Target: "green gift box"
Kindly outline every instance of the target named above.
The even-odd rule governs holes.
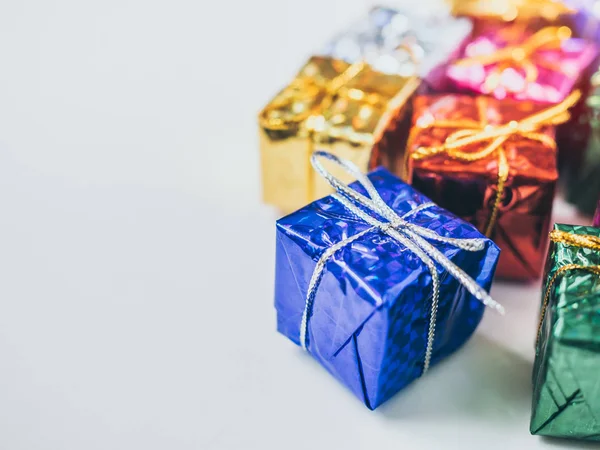
[[[551,243],[547,259],[533,376],[533,400],[530,430],[532,434],[577,439],[600,441],[600,228],[556,224],[550,235]]]

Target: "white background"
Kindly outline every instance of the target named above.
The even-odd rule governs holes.
[[[373,413],[276,331],[272,300],[275,212],[260,204],[256,113],[311,53],[336,30],[364,12],[367,0],[142,1],[138,0],[66,1],[12,0],[0,5],[0,450],[165,449],[284,449],[497,449],[574,448],[577,444],[529,436],[531,368],[539,297],[539,286],[496,284],[493,294],[509,309],[505,319],[488,313],[476,336],[457,354]],[[561,220],[571,221],[569,207],[560,206]]]

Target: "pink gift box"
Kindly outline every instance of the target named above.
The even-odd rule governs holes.
[[[599,200],[595,215],[594,217],[593,226],[598,227],[600,227],[600,200]]]
[[[528,100],[546,103],[559,103],[573,90],[581,76],[594,60],[597,54],[597,48],[593,42],[578,38],[558,39],[540,46],[528,53],[523,51],[534,32],[515,25],[501,25],[489,24],[481,33],[465,46],[462,56],[447,68],[447,75],[451,83],[459,89],[486,95],[493,95],[496,99],[512,98],[518,100]],[[513,59],[508,57],[498,62],[484,62],[476,60],[498,53],[498,51],[517,56]],[[524,59],[531,62],[535,66],[533,79],[528,80]],[[547,36],[559,28],[549,27],[539,31]],[[563,36],[570,31],[562,27],[560,32]],[[513,51],[507,51],[506,47],[513,47]]]

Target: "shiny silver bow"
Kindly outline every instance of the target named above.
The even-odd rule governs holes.
[[[321,174],[336,191],[332,196],[354,214],[372,227],[340,241],[325,251],[318,261],[311,278],[307,292],[300,330],[300,341],[302,348],[307,349],[307,340],[308,324],[317,290],[320,283],[327,260],[338,250],[369,232],[378,229],[406,247],[425,263],[431,273],[433,290],[431,311],[423,373],[427,371],[430,365],[434,342],[437,313],[439,301],[439,278],[436,268],[436,263],[448,272],[478,300],[504,315],[504,307],[497,302],[467,274],[430,243],[426,239],[437,241],[452,245],[466,251],[479,251],[484,249],[486,238],[460,239],[444,237],[426,228],[410,223],[406,219],[417,212],[436,205],[432,202],[423,204],[405,214],[401,217],[384,202],[369,179],[351,162],[324,151],[315,151],[310,159],[315,170]],[[318,158],[325,158],[339,165],[356,178],[365,189],[371,198],[365,196],[342,182],[330,173],[320,162]],[[363,210],[359,205],[388,221],[383,222]]]

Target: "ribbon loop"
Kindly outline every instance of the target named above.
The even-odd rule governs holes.
[[[485,305],[494,309],[504,315],[504,308],[498,303],[466,273],[435,247],[427,240],[432,240],[452,245],[467,251],[479,251],[484,249],[486,240],[482,238],[464,239],[444,237],[431,230],[411,223],[407,219],[418,212],[436,205],[431,202],[418,206],[401,217],[385,203],[368,177],[351,162],[324,151],[315,151],[310,159],[315,170],[325,178],[335,191],[333,197],[359,218],[368,223],[372,227],[334,245],[324,252],[317,264],[309,285],[300,331],[300,341],[303,348],[307,348],[307,334],[308,321],[312,312],[312,306],[326,262],[335,252],[369,231],[377,229],[383,232],[415,254],[427,266],[432,278],[433,291],[431,312],[423,372],[426,372],[430,364],[435,336],[436,317],[439,300],[439,284],[438,265],[448,272],[477,299]],[[324,158],[340,166],[357,179],[367,192],[368,197],[342,182],[328,171],[318,158]]]

